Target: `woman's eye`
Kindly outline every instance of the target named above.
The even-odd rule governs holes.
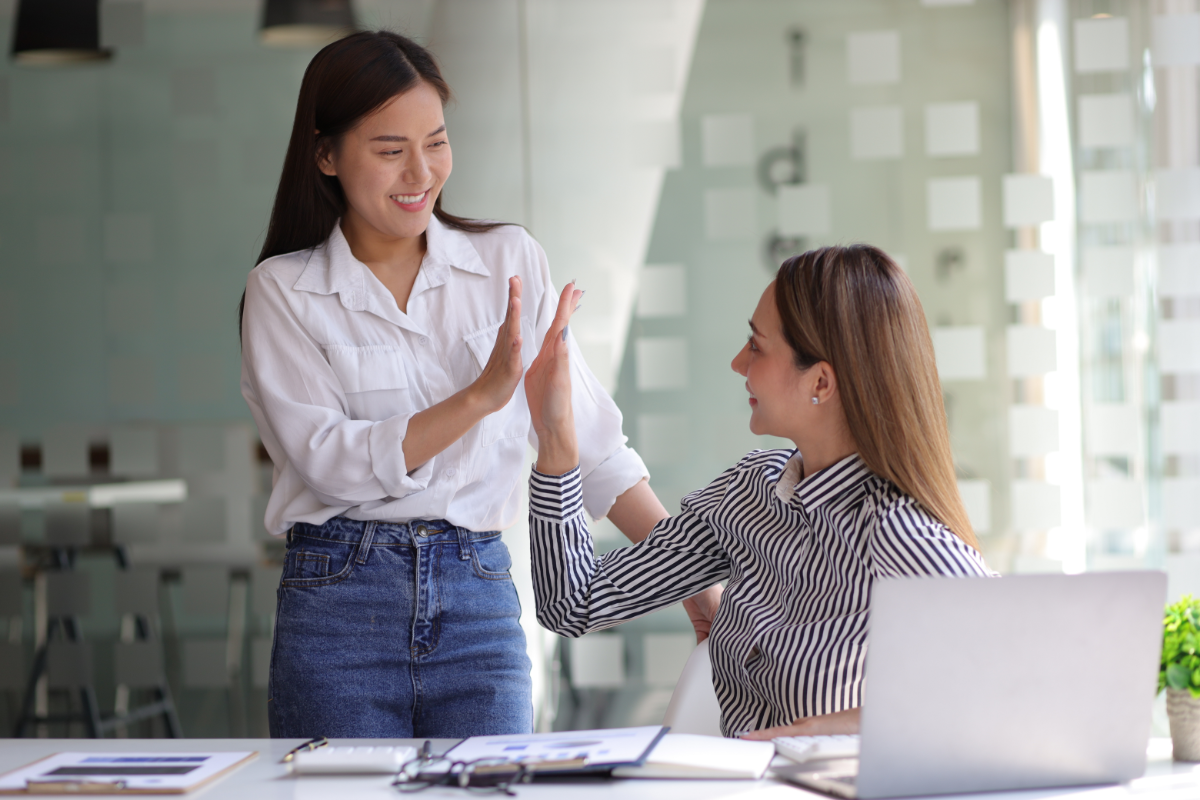
[[[757,351],[758,349],[754,341],[753,335],[749,335],[747,341],[750,351]]]
[[[397,155],[403,152],[403,150],[390,150],[388,151],[384,151],[383,155]]]
[[[447,144],[447,142],[443,140],[444,141],[439,141],[431,144],[430,147],[433,148],[437,148]]]

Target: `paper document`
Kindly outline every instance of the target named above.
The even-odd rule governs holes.
[[[0,794],[24,794],[32,788],[37,793],[55,792],[76,794],[99,793],[181,793],[189,791],[256,757],[258,752],[250,751],[192,753],[66,752],[53,755],[0,777]]]
[[[712,736],[668,733],[659,741],[641,766],[619,767],[613,771],[614,777],[644,778],[713,779],[760,779],[765,773],[775,754],[775,745],[771,742],[729,739]]]
[[[452,759],[464,762],[485,758],[499,758],[530,763],[561,762],[566,770],[583,769],[639,764],[664,733],[665,727],[657,726],[517,735],[480,736],[468,738],[445,754]]]

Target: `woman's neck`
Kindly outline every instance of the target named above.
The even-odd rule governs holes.
[[[406,312],[408,300],[427,248],[425,233],[412,237],[392,237],[384,235],[351,209],[342,218],[340,227],[355,258],[365,264],[392,294],[399,309]]]
[[[797,447],[802,456],[803,473],[801,479],[806,478],[826,468],[835,464],[857,452],[857,447],[851,446],[847,449],[835,452],[809,449],[808,451],[798,442]]]
[[[823,431],[818,435],[804,435],[791,437],[803,459],[803,478],[835,464],[858,451],[858,447],[844,423]]]

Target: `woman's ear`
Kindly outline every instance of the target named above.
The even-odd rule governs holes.
[[[812,367],[816,378],[813,388],[813,397],[816,398],[818,404],[823,404],[837,396],[837,376],[828,362],[822,361]]]
[[[318,169],[327,176],[336,177],[337,173],[333,162],[332,151],[328,141],[318,137],[316,152],[316,158]]]

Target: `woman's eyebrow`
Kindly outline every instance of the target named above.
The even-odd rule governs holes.
[[[408,137],[393,135],[383,135],[374,137],[369,141],[396,142],[407,142],[409,141]],[[434,131],[426,135],[426,139],[439,134],[445,132],[446,127],[444,124]]]
[[[748,319],[748,324],[752,331],[755,336],[762,336],[761,332],[757,328],[754,323],[752,319]]]

